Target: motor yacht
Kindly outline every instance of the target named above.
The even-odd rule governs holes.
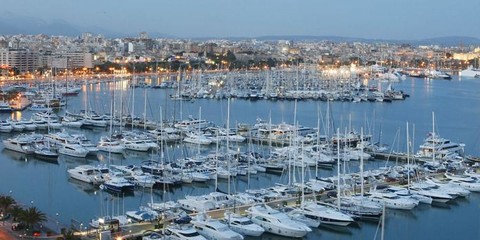
[[[261,235],[262,235],[265,230],[259,225],[252,222],[250,218],[242,216],[238,214],[233,213],[227,210],[224,214],[224,218],[228,225],[232,230],[245,236],[250,236],[257,237]]]
[[[133,192],[134,190],[135,185],[127,180],[123,177],[119,176],[112,176],[110,179],[105,181],[101,186],[101,188],[115,192]]]
[[[89,165],[80,165],[76,167],[71,169],[66,170],[71,178],[84,182],[92,184],[100,184],[104,182],[105,180],[102,173],[96,167]]]
[[[125,151],[125,147],[122,145],[120,141],[114,140],[108,137],[101,137],[101,138],[97,146],[97,149],[101,151],[113,153],[122,153]]]
[[[89,152],[89,150],[85,149],[85,148],[78,144],[76,144],[64,143],[59,149],[59,153],[65,155],[71,156],[74,157],[85,158]]]
[[[312,231],[309,227],[304,224],[290,219],[286,214],[274,209],[267,205],[263,204],[255,205],[246,210],[251,216],[251,220],[265,229],[265,231],[275,234],[287,237],[303,237],[307,234]]]
[[[164,232],[165,236],[166,239],[171,240],[206,240],[206,238],[199,234],[197,230],[191,225],[173,225],[167,227]]]
[[[212,219],[205,215],[207,214],[198,214],[191,222],[196,230],[203,236],[209,239],[222,240],[240,240],[244,239],[242,235],[238,233],[231,230],[226,224],[222,223],[218,220]]]
[[[30,137],[23,135],[21,135],[14,138],[10,138],[5,140],[3,140],[4,147],[7,149],[18,152],[26,154],[32,154],[34,151],[33,146],[32,148],[33,141]]]

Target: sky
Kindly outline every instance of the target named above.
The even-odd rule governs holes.
[[[44,27],[73,29],[98,33],[107,32],[136,36],[139,32],[160,33],[172,36],[188,38],[203,37],[249,37],[290,35],[333,36],[395,40],[412,40],[448,36],[480,37],[480,0],[464,0],[460,1],[446,0],[172,0],[168,1],[162,0],[1,0],[0,15],[0,31],[6,32],[20,29],[24,31],[45,31]]]

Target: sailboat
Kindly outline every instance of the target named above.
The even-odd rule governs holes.
[[[382,213],[382,205],[369,201],[367,197],[364,194],[364,182],[365,180],[363,175],[364,159],[362,154],[360,160],[360,190],[361,188],[360,195],[354,195],[344,196],[340,197],[341,192],[336,193],[338,196],[336,200],[339,205],[342,212],[346,213],[356,219],[365,220],[371,220],[376,221],[381,217]],[[363,134],[363,128],[361,128],[361,136],[360,149],[363,150],[364,149]],[[340,183],[340,178],[338,178],[338,182]]]

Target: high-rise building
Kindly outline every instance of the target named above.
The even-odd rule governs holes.
[[[27,49],[4,48],[6,49],[0,49],[0,65],[7,66],[11,68],[14,68],[21,73],[32,72],[36,71],[38,60],[37,54]]]
[[[60,53],[54,54],[51,58],[51,65],[50,67],[63,69],[68,67],[69,68],[81,68],[85,67],[88,68],[93,68],[93,54],[91,53],[77,52],[68,52],[64,53]]]
[[[149,39],[148,33],[146,32],[140,32],[139,37],[141,39]]]

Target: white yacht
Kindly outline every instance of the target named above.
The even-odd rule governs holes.
[[[428,137],[424,140],[424,144],[420,145],[419,150],[415,156],[417,158],[431,160],[433,157],[434,152],[437,159],[442,159],[450,155],[454,154],[463,155],[464,151],[465,144],[458,143],[452,142],[448,139],[442,138],[435,133],[430,133]]]
[[[95,127],[107,127],[108,123],[102,116],[100,116],[93,114],[92,115],[86,114],[84,117],[83,124]]]
[[[6,113],[7,112],[12,112],[13,110],[13,109],[10,105],[10,104],[4,101],[1,101],[0,104],[0,112]]]
[[[472,177],[463,175],[456,175],[449,173],[445,173],[445,177],[449,179],[451,184],[459,186],[463,188],[472,192],[480,192],[480,182],[479,180]]]
[[[147,203],[148,207],[149,207],[156,211],[161,212],[173,209],[175,209],[179,208],[179,204],[177,202],[171,201],[163,201],[161,202],[151,202]]]
[[[411,198],[401,197],[396,194],[397,193],[375,190],[370,190],[368,198],[369,197],[370,201],[376,202],[381,204],[385,204],[386,208],[397,209],[406,210],[410,210],[417,206],[420,202]]]
[[[13,131],[20,132],[24,131],[25,129],[25,127],[22,122],[21,122],[14,120],[12,121],[10,121],[10,123],[12,126]]]
[[[251,219],[228,211],[227,210],[224,214],[224,218],[228,225],[232,230],[245,236],[250,236],[257,237],[261,235],[262,235],[265,230],[259,225],[252,222]]]
[[[13,129],[12,125],[8,122],[4,120],[3,120],[1,121],[0,122],[0,132],[7,133],[12,131]]]
[[[177,201],[182,209],[183,209],[194,212],[199,212],[212,210],[216,209],[216,206],[215,202],[206,199],[200,196],[199,197],[189,196],[188,196],[184,199],[180,199]]]
[[[33,104],[29,107],[30,112],[31,111],[38,111],[43,112],[48,111],[52,111],[52,108],[47,106],[48,105],[35,103]]]
[[[73,138],[72,137],[67,131],[63,130],[63,131],[55,133],[51,133],[46,135],[46,138],[51,140],[54,143],[62,145],[71,142],[73,142]]]
[[[202,134],[198,134],[190,132],[191,133],[186,133],[186,137],[182,140],[185,142],[194,144],[205,145],[209,145],[213,143],[213,141],[209,138]]]
[[[303,237],[313,230],[304,224],[290,219],[286,214],[272,208],[267,205],[263,204],[261,205],[255,205],[246,210],[251,216],[251,220],[262,227],[268,232],[279,235],[287,237]]]
[[[306,216],[313,219],[317,219],[321,220],[322,224],[327,224],[339,226],[346,226],[354,222],[354,219],[350,216],[341,212],[335,207],[331,205],[320,202],[315,202],[309,201],[311,202],[306,202],[301,205],[297,210]]]
[[[96,146],[96,145],[91,142],[84,134],[71,134],[73,140],[74,140],[83,147],[89,151],[89,154],[96,154],[99,150]]]
[[[56,119],[45,119],[45,120],[47,123],[48,128],[53,129],[60,129],[62,128],[62,124]]]
[[[37,129],[42,130],[46,130],[48,127],[48,123],[42,118],[34,118],[30,120],[35,124],[35,125]]]
[[[309,215],[304,214],[304,213],[301,209],[293,207],[285,207],[281,209],[284,212],[293,220],[304,224],[307,226],[312,228],[316,228],[320,226],[321,222],[321,220],[316,218],[313,218]]]
[[[32,120],[23,120],[20,122],[24,125],[25,129],[25,130],[30,131],[35,131],[37,128],[36,124],[34,124]]]
[[[107,225],[108,227],[108,223],[111,222],[115,221],[116,223],[118,220],[119,227],[121,227],[132,223],[131,219],[130,219],[125,215],[120,215],[116,216],[110,216],[93,219],[90,221],[89,225],[93,228],[97,229],[102,227],[103,226]]]
[[[194,226],[194,227],[200,234],[209,239],[222,240],[240,240],[244,239],[242,235],[229,229],[227,225],[222,223],[218,220],[212,219],[205,215],[207,214],[198,214],[191,222]]]
[[[204,195],[198,196],[203,198],[206,200],[211,201],[215,203],[215,208],[220,209],[233,206],[234,202],[232,198],[228,194],[220,192],[215,191]],[[194,196],[186,196],[186,198],[192,197]],[[193,197],[196,198],[198,197]]]
[[[412,192],[432,198],[433,202],[445,203],[456,198],[456,197],[457,196],[448,194],[449,193],[440,189],[436,188],[435,189],[436,185],[432,184],[429,184],[425,182],[416,182],[412,184],[411,183],[410,189]]]
[[[174,124],[174,127],[181,130],[186,131],[192,131],[202,129],[210,126],[211,124],[211,123],[205,120],[194,119],[190,119],[188,120],[184,120]]]
[[[476,78],[480,78],[480,69],[476,68],[473,68],[473,66],[469,66],[468,68],[459,72],[459,76],[461,77]]]
[[[148,144],[142,139],[125,138],[121,140],[124,147],[128,150],[138,151],[143,152],[147,152],[150,148],[151,150],[151,145]]]
[[[417,191],[413,191],[406,188],[406,187],[395,186],[391,186],[387,188],[386,187],[385,191],[394,193],[398,196],[402,198],[411,199],[420,203],[428,204],[432,204],[433,200],[434,199],[430,196],[426,194],[421,194]]]
[[[458,185],[454,184],[451,183],[448,179],[442,180],[431,177],[427,177],[425,181],[428,183],[435,185],[438,189],[447,193],[450,195],[454,196],[463,197],[467,197],[471,192],[468,190]]]
[[[148,132],[149,135],[153,137],[158,141],[171,142],[175,142],[181,140],[182,138],[179,131],[177,129],[169,127],[166,128],[150,130]]]
[[[84,123],[82,119],[78,119],[70,116],[64,116],[61,121],[62,125],[66,126],[67,127],[75,128],[79,128],[83,126],[83,122]]]
[[[85,148],[78,144],[74,144],[66,143],[67,144],[63,144],[59,149],[59,153],[65,155],[71,156],[74,157],[85,158],[89,152],[89,150],[85,149]]]
[[[104,183],[105,179],[102,174],[96,167],[89,165],[80,165],[74,168],[70,169],[67,170],[67,171],[70,177],[74,179],[88,183],[95,184],[99,184]]]
[[[218,140],[226,141],[228,138],[228,141],[233,142],[243,142],[247,139],[246,138],[238,134],[233,130],[221,129],[217,129],[218,133]]]
[[[155,184],[156,182],[152,174],[142,173],[140,174],[133,174],[129,177],[127,178],[131,179],[131,183],[132,182],[137,186],[143,187],[146,188],[152,188]]]
[[[106,137],[101,137],[101,138],[97,146],[98,150],[107,152],[116,153],[123,153],[125,149],[125,147],[118,141],[110,139],[112,138]]]
[[[4,147],[7,149],[18,152],[26,154],[32,154],[34,150],[32,146],[33,142],[33,140],[27,136],[21,135],[14,138],[10,138],[5,140],[3,140]]]
[[[182,176],[187,176],[192,179],[193,182],[206,182],[211,179],[210,176],[204,173],[192,170],[193,169],[183,169],[182,172]]]
[[[158,212],[155,211],[147,207],[145,207],[141,206],[139,210],[133,211],[126,211],[126,213],[125,214],[130,218],[137,222],[152,222],[158,219],[159,215]]]
[[[172,240],[206,240],[206,238],[199,234],[195,228],[191,225],[173,225],[168,227],[167,227],[164,232],[165,236],[165,239]]]

